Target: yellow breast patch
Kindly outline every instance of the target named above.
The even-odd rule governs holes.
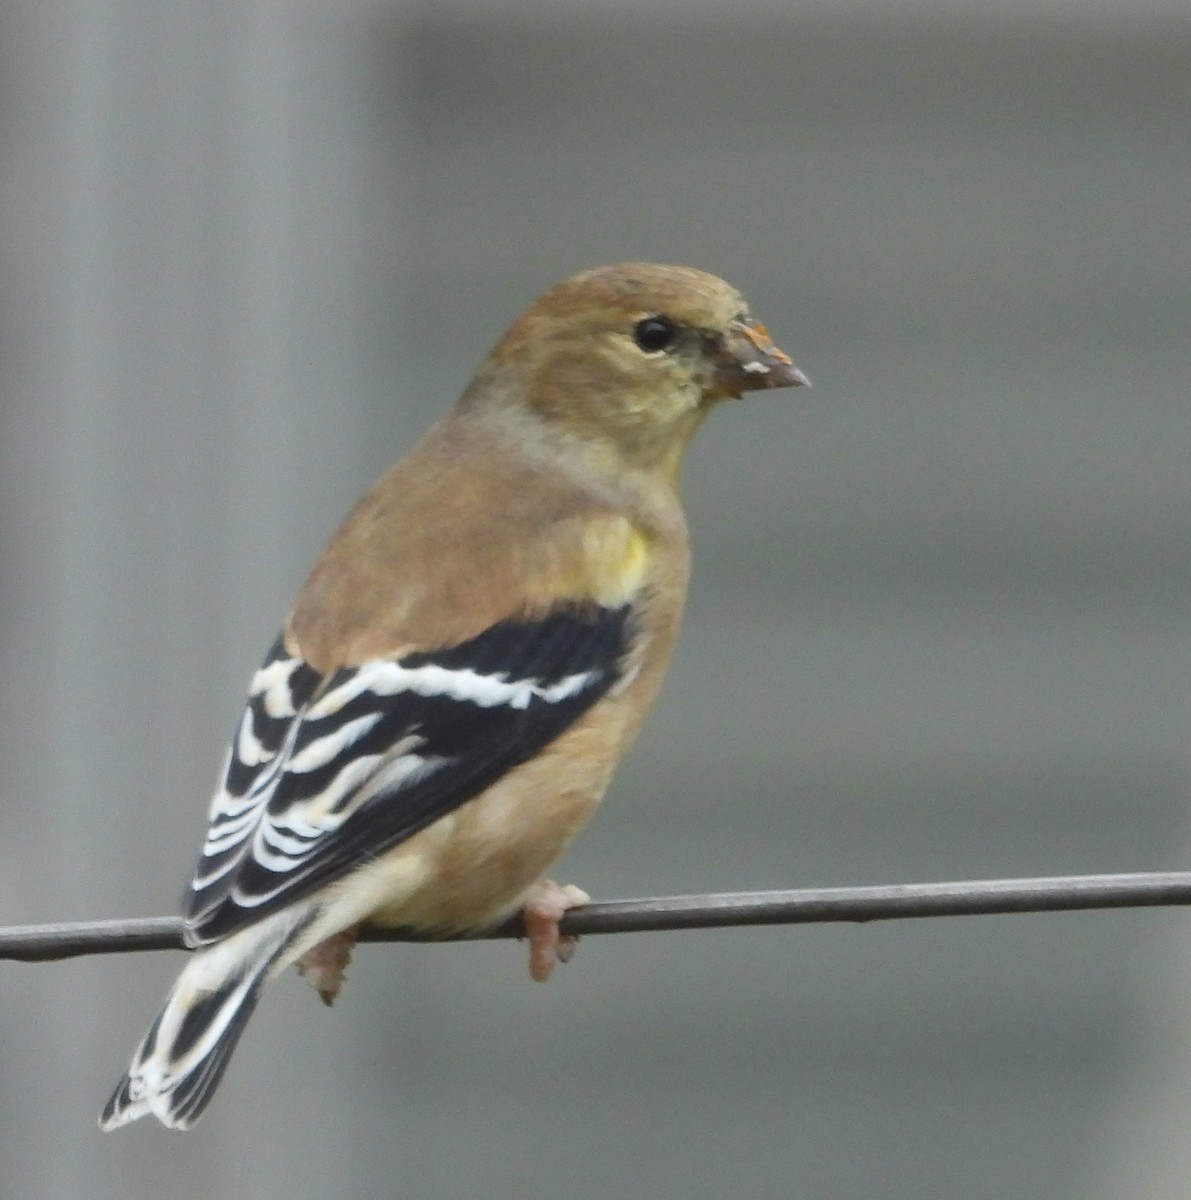
[[[649,543],[645,535],[626,519],[621,518],[592,527],[585,538],[585,551],[591,566],[590,586],[592,598],[605,606],[616,607],[632,600],[641,589],[649,572],[651,556]]]

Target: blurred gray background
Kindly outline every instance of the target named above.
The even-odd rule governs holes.
[[[1191,863],[1191,403],[1191,14],[1184,3],[696,2],[175,3],[8,0],[0,25],[0,923],[170,913],[196,854],[207,798],[246,683],[312,558],[357,494],[453,400],[502,328],[547,284],[586,265],[635,257],[693,264],[731,278],[816,385],[721,410],[703,432],[685,471],[697,566],[688,622],[663,699],[604,809],[559,872],[598,896],[1189,867]],[[0,968],[0,1192],[7,1200],[458,1197],[1185,1198],[1191,1165],[1191,916],[1174,910],[591,938],[549,987],[530,986],[521,947],[365,947],[333,1013],[292,978],[266,996],[203,1126],[182,1137],[147,1122],[104,1137],[94,1118],[181,961],[175,953]]]

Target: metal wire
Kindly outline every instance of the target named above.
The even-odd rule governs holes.
[[[596,902],[568,913],[561,923],[562,931],[576,935],[818,922],[855,922],[965,915],[984,915],[1191,904],[1191,872],[1162,872],[786,890],[656,897]],[[0,927],[0,959],[36,962],[98,954],[183,948],[182,921],[176,917]],[[370,942],[427,941],[431,939],[401,930],[364,930],[360,940]],[[475,938],[509,938],[522,936],[521,921],[516,918]]]

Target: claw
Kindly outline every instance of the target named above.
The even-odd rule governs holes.
[[[576,936],[559,933],[559,922],[567,911],[590,903],[590,895],[573,885],[561,886],[550,880],[541,880],[523,908],[522,914],[526,932],[530,945],[529,967],[532,978],[540,982],[549,979],[556,964],[569,962],[574,956],[578,940]]]
[[[304,954],[296,963],[299,973],[317,990],[325,1005],[331,1006],[341,991],[345,978],[345,971],[350,962],[353,949],[358,939],[359,927],[353,926],[330,937]]]

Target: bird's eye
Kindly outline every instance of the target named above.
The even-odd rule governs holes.
[[[662,351],[672,344],[678,331],[676,323],[671,319],[663,315],[653,315],[640,319],[633,328],[634,340],[640,349],[649,353]]]

